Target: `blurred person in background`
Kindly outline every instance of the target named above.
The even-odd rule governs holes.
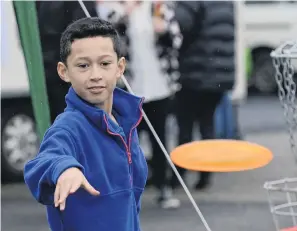
[[[59,78],[57,71],[57,64],[60,60],[60,55],[59,50],[61,34],[71,22],[86,17],[78,1],[36,1],[36,5],[38,20],[41,44],[42,48],[44,68],[45,69],[46,83],[48,97],[52,123],[59,114],[63,112],[66,105],[64,100],[70,86]],[[96,16],[95,2],[84,1],[85,5],[92,16]]]
[[[170,97],[175,93],[175,79],[179,76],[178,69],[178,51],[182,42],[182,38],[179,27],[174,16],[174,10],[168,2],[156,1],[121,1],[116,2],[98,1],[98,16],[115,24],[123,40],[124,52],[127,62],[125,74],[129,82],[134,93],[139,96],[145,97],[143,108],[163,144],[166,143],[165,131],[166,119],[168,115]],[[151,146],[152,144],[152,184],[158,189],[159,193],[157,200],[158,204],[163,208],[176,208],[180,206],[179,200],[173,197],[171,188],[169,186],[169,180],[166,174],[168,170],[167,160],[152,133],[149,131]],[[144,119],[140,125],[139,129],[149,130]]]
[[[216,138],[221,139],[234,139],[239,140],[243,139],[243,137],[240,131],[238,117],[238,105],[237,105],[232,102],[231,93],[227,92],[222,98],[219,105],[217,106],[216,111],[214,116],[215,130]]]
[[[180,50],[179,59],[180,71],[181,75],[178,81],[181,85],[181,90],[175,94],[175,101],[176,113],[179,129],[179,135],[178,139],[179,145],[192,141],[192,134],[193,126],[195,121],[199,121],[200,133],[202,139],[215,139],[214,117],[214,113],[224,94],[233,88],[235,77],[235,24],[234,5],[232,1],[180,1],[176,3],[175,14],[183,35],[183,43]],[[206,188],[210,183],[211,172],[201,172],[195,186],[196,190]],[[179,186],[178,180],[175,176],[172,183],[173,187]],[[181,174],[184,175],[185,170],[179,169]]]

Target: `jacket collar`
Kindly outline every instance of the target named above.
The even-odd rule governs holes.
[[[120,117],[121,121],[125,121],[129,123],[134,125],[140,122],[142,118],[142,106],[144,99],[131,94],[119,88],[115,88],[113,95],[113,111]],[[104,120],[108,117],[107,113],[103,110],[87,102],[77,95],[77,94],[71,86],[66,96],[66,102],[67,106],[66,110],[69,109],[74,109],[79,111],[83,113],[87,118],[100,127],[106,128],[107,124]]]

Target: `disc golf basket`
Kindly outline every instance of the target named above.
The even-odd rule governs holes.
[[[291,150],[296,161],[297,159],[297,153],[294,132],[296,131],[297,123],[296,87],[294,80],[294,69],[296,69],[297,53],[297,40],[295,41],[290,41],[286,42],[276,49],[271,54],[276,71],[276,80],[278,87],[278,91],[279,99],[283,108],[290,140]],[[274,223],[277,231],[297,231],[297,177],[295,178],[287,178],[279,180],[267,182],[263,186],[267,190],[270,209],[273,216]],[[285,202],[281,204],[276,204],[271,197],[277,194],[282,194],[285,198]],[[285,225],[282,225],[285,219],[286,221]]]

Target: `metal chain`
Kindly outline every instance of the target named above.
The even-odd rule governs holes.
[[[295,101],[296,97],[296,85],[293,79],[294,71],[294,67],[293,67],[291,58],[287,57],[273,57],[273,63],[276,70],[276,74],[275,78],[278,85],[278,95],[283,109],[289,135],[291,149],[294,156],[296,163],[297,161],[297,149],[295,139],[295,135],[294,133],[296,129],[297,125],[297,106]]]

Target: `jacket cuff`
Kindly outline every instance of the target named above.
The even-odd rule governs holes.
[[[70,168],[75,167],[81,170],[83,173],[84,175],[84,169],[82,165],[74,158],[69,156],[59,160],[58,161],[53,170],[52,176],[52,180],[55,185],[57,184],[58,179],[62,173],[66,170]]]

